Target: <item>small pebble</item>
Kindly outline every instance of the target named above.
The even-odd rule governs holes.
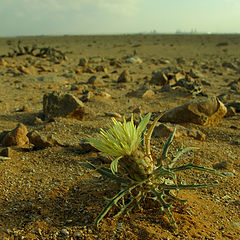
[[[63,235],[69,235],[69,231],[66,229],[62,229],[61,232]]]

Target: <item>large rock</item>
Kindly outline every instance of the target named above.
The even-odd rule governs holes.
[[[201,125],[210,126],[217,125],[218,123],[221,119],[227,113],[227,109],[224,105],[219,99],[215,97],[210,97],[212,98],[203,99],[192,101],[180,106],[170,109],[165,113],[161,119],[161,122],[182,123],[192,123]]]
[[[44,95],[43,100],[43,112],[45,117],[45,121],[55,117],[68,117],[75,118],[79,120],[83,120],[84,110],[84,104],[77,98],[71,94],[65,94],[61,92],[58,92],[54,91],[54,92],[47,94]]]
[[[16,128],[6,134],[2,140],[2,145],[6,147],[12,146],[16,146],[20,147],[30,142],[27,136],[28,131],[25,125],[21,123],[19,124],[18,124]]]

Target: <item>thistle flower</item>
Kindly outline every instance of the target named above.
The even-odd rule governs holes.
[[[176,172],[193,169],[223,176],[215,170],[196,165],[191,160],[189,163],[179,166],[175,166],[176,162],[184,153],[197,149],[193,147],[179,148],[174,156],[170,160],[168,157],[168,151],[174,137],[175,129],[172,133],[165,144],[160,157],[154,161],[151,154],[150,145],[150,141],[153,130],[156,124],[163,114],[156,118],[147,131],[145,130],[151,116],[149,112],[141,121],[137,128],[134,124],[133,115],[128,123],[124,117],[123,123],[119,122],[113,118],[113,126],[110,126],[108,130],[101,129],[97,139],[93,138],[88,139],[90,144],[102,152],[107,154],[113,160],[110,166],[110,169],[102,166],[96,166],[88,162],[83,162],[82,165],[96,171],[101,174],[119,182],[127,184],[127,187],[121,190],[112,198],[107,200],[107,204],[95,221],[97,225],[115,204],[120,209],[116,216],[125,212],[129,213],[130,210],[135,207],[140,207],[140,203],[150,198],[160,204],[160,208],[167,216],[172,226],[177,230],[177,225],[171,211],[172,206],[171,201],[184,201],[171,194],[171,190],[192,189],[196,189],[206,187],[210,187],[216,185],[215,183],[199,184],[183,184],[177,179]]]
[[[115,175],[118,171],[118,164],[120,168],[120,172],[127,175],[131,180],[140,181],[146,178],[150,174],[152,173],[154,165],[150,152],[147,154],[147,149],[142,147],[141,142],[145,142],[143,133],[150,119],[151,115],[149,112],[142,120],[137,127],[134,125],[133,116],[131,117],[131,121],[127,122],[125,118],[123,119],[123,123],[119,122],[114,118],[112,118],[113,124],[107,131],[101,129],[99,134],[98,139],[92,138],[88,139],[91,145],[100,151],[107,154],[111,158],[115,158],[112,162],[110,168]]]

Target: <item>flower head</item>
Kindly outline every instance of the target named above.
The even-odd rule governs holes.
[[[148,113],[142,120],[136,128],[135,124],[134,126],[133,115],[128,123],[124,117],[123,123],[118,121],[114,118],[112,118],[113,124],[108,130],[101,129],[97,139],[93,138],[88,139],[91,145],[100,151],[107,154],[108,156],[113,157],[120,159],[124,156],[130,156],[133,152],[137,150],[139,146],[142,141],[142,134],[148,123],[152,114]]]

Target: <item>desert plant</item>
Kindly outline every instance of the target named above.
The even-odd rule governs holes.
[[[159,203],[162,211],[166,214],[172,226],[177,230],[177,225],[171,211],[172,205],[172,201],[185,201],[178,198],[174,195],[172,190],[191,189],[196,189],[206,187],[210,187],[216,185],[215,183],[203,184],[182,184],[178,179],[176,173],[182,171],[189,169],[194,169],[220,175],[221,174],[212,169],[207,168],[194,164],[192,160],[188,163],[180,166],[176,166],[177,160],[185,153],[197,149],[194,147],[188,147],[184,148],[181,146],[173,157],[168,158],[168,151],[174,137],[175,129],[171,134],[164,146],[161,156],[156,159],[152,155],[150,147],[150,141],[152,133],[158,121],[162,115],[158,116],[147,131],[146,128],[151,116],[150,112],[144,118],[140,118],[139,126],[135,126],[133,118],[128,122],[124,118],[122,123],[113,118],[113,126],[110,126],[108,130],[101,129],[98,138],[88,138],[90,144],[100,151],[108,155],[112,160],[110,168],[103,166],[97,166],[89,162],[82,163],[84,166],[94,170],[103,175],[122,183],[122,189],[113,197],[107,200],[107,204],[95,221],[97,225],[115,204],[119,210],[116,217],[125,212],[128,213],[136,206],[141,207],[141,202],[151,199]]]

